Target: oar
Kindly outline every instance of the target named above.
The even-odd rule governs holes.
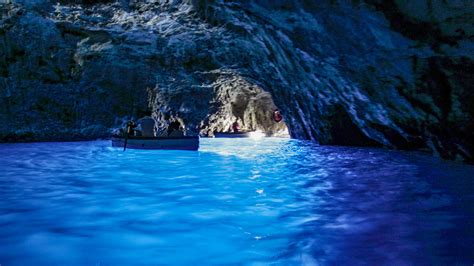
[[[124,151],[126,151],[127,143],[128,142],[129,128],[130,127],[128,123],[127,124],[125,135],[125,139],[123,152]]]
[[[132,120],[129,120],[127,123],[125,135],[124,148],[123,152],[124,151],[126,151],[127,144],[129,135],[130,128],[132,125]],[[133,116],[132,114],[134,113],[135,105],[132,98],[131,112],[129,113],[131,114],[130,119],[134,119],[131,117]]]

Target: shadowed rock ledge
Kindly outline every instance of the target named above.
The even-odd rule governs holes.
[[[159,125],[163,125],[163,115],[169,114],[183,121],[189,134],[196,133],[207,134],[215,130],[225,130],[236,117],[248,128],[275,131],[285,130],[281,125],[270,123],[269,112],[276,108],[281,109],[291,137],[314,140],[322,144],[377,146],[406,149],[430,150],[445,158],[473,161],[474,143],[473,37],[474,7],[471,1],[379,1],[375,0],[361,1],[202,1],[198,0],[180,1],[62,1],[58,4],[38,1],[18,1],[12,5],[3,5],[0,26],[0,115],[0,137],[2,141],[91,139],[105,136],[126,117],[147,109],[152,110]]]

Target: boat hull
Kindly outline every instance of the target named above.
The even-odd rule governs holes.
[[[249,138],[250,136],[250,132],[243,132],[241,133],[214,133],[214,137],[217,138]]]
[[[133,137],[128,138],[126,148],[129,149],[157,150],[190,150],[194,151],[199,149],[199,137],[155,137],[151,138]],[[123,148],[125,144],[125,139],[121,137],[112,137],[112,147],[118,147]]]

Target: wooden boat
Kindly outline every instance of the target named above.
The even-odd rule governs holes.
[[[199,136],[182,136],[178,137],[128,137],[126,149],[136,149],[159,150],[192,150],[194,151],[199,149]],[[114,136],[112,139],[112,147],[119,147],[123,148],[125,144],[125,138],[123,137]]]
[[[248,138],[251,136],[251,132],[241,132],[237,133],[231,132],[216,132],[215,134],[214,132],[214,137],[217,138]]]

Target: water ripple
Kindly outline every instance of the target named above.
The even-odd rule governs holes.
[[[343,264],[391,264],[395,265],[462,264],[471,265],[474,260],[472,252],[474,245],[473,167],[440,160],[415,153],[341,147],[320,147],[308,142],[270,138],[257,141],[246,139],[202,139],[200,152],[174,151],[127,151],[111,148],[109,142],[0,144],[0,265],[185,265],[193,263],[218,264],[324,265]]]

